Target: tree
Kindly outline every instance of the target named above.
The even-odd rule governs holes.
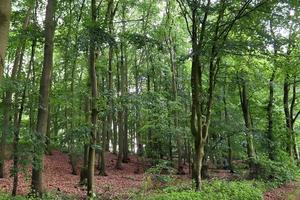
[[[11,4],[10,0],[2,0],[0,4],[0,36],[1,34],[0,43],[0,80],[2,80],[4,68],[5,58],[5,54],[7,46],[8,37],[10,21]],[[0,165],[0,178],[4,178],[4,156],[6,136],[3,132],[2,134],[1,141],[1,146]]]
[[[191,1],[177,0],[183,16],[184,16],[191,39],[192,51],[192,60],[191,83],[192,92],[191,125],[191,131],[195,141],[194,174],[193,176],[196,183],[196,190],[200,190],[201,184],[201,171],[203,164],[203,159],[205,154],[204,149],[208,136],[208,132],[211,120],[211,116],[215,86],[220,65],[222,49],[226,43],[229,34],[237,21],[247,15],[261,5],[261,3],[259,3],[253,7],[250,0],[243,2],[236,12],[233,12],[230,17],[224,15],[225,12],[232,9],[224,0],[214,3],[209,0],[205,4],[198,1]],[[203,77],[206,71],[208,71],[208,81],[206,85],[204,82]],[[215,16],[214,20],[211,22],[209,16]],[[204,58],[208,60],[208,64],[203,62]],[[204,50],[209,51],[208,55],[204,54]],[[207,30],[212,30],[212,33],[209,34]],[[205,42],[207,41],[212,41],[209,43]],[[206,65],[208,66],[206,70]]]
[[[48,0],[46,9],[45,30],[45,36],[44,54],[43,69],[40,82],[39,101],[39,105],[37,118],[37,122],[35,136],[36,142],[34,150],[35,150],[34,155],[32,173],[32,177],[31,188],[33,193],[41,196],[43,193],[43,160],[45,148],[45,136],[47,131],[47,127],[49,102],[49,91],[51,83],[51,77],[53,65],[53,43],[55,28],[54,16],[55,12],[55,8],[56,0]]]
[[[89,76],[90,80],[91,102],[91,131],[89,148],[88,163],[87,187],[87,194],[88,198],[93,196],[94,178],[95,152],[96,145],[97,129],[97,118],[98,114],[97,105],[98,92],[97,83],[97,78],[95,64],[95,34],[94,29],[97,17],[96,8],[96,0],[92,0],[91,3],[91,16],[92,26],[90,29],[90,33],[89,56]]]

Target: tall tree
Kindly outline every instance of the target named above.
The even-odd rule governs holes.
[[[91,129],[90,142],[88,160],[88,165],[87,188],[87,196],[91,198],[92,196],[93,198],[94,176],[95,154],[95,150],[97,138],[97,119],[98,115],[97,104],[98,91],[97,84],[97,76],[95,64],[95,40],[96,34],[94,30],[96,25],[97,13],[96,0],[92,0],[91,3],[91,16],[92,26],[90,29],[90,33],[89,56],[89,76],[90,80],[91,102]]]
[[[0,82],[2,79],[4,68],[5,58],[5,54],[7,46],[9,29],[10,22],[11,4],[10,0],[1,0],[0,5],[0,36],[1,34],[0,41]],[[0,151],[1,149],[0,156],[0,178],[4,178],[4,163],[5,139],[6,141],[5,136],[6,137],[4,133],[2,133]]]
[[[9,133],[10,127],[10,120],[12,111],[12,107],[11,102],[12,104],[12,98],[14,91],[14,89],[6,86],[5,91],[5,96],[3,100],[4,107],[3,114],[2,132],[1,143],[2,148],[5,149],[6,143],[6,139]],[[20,71],[20,66],[23,61],[23,57],[25,49],[26,41],[21,33],[20,39],[20,43],[17,48],[15,54],[14,63],[12,69],[12,71],[10,77],[10,81],[14,82],[16,78],[18,71]],[[32,10],[32,5],[28,10],[24,21],[22,29],[26,32],[29,24],[29,23]],[[0,173],[0,177],[3,177],[4,173],[4,161],[5,151],[1,151],[0,162]]]
[[[49,92],[51,83],[51,79],[53,64],[53,44],[55,29],[55,23],[54,19],[55,11],[56,0],[48,0],[47,2],[45,24],[45,35],[44,56],[42,73],[40,82],[39,99],[39,105],[38,109],[37,122],[35,136],[36,141],[34,150],[34,154],[32,171],[32,175],[31,188],[33,193],[40,196],[43,194],[43,168],[44,162],[43,162],[45,147],[45,136],[47,131],[47,127],[49,102]]]
[[[192,53],[191,56],[192,60],[191,81],[192,98],[191,115],[191,131],[194,138],[195,151],[193,176],[196,183],[196,190],[201,190],[201,171],[203,164],[203,160],[205,153],[205,149],[204,149],[208,136],[209,127],[211,122],[211,116],[213,105],[214,93],[223,49],[227,41],[229,34],[238,20],[252,12],[261,5],[261,2],[251,6],[252,0],[248,0],[238,5],[238,9],[234,9],[236,12],[231,12],[231,7],[225,0],[221,0],[217,2],[213,2],[210,0],[203,2],[195,0],[190,1],[186,0],[177,0],[183,16],[186,22],[188,32],[191,38]],[[207,75],[208,81],[205,83],[204,75]],[[227,15],[227,11],[232,14]],[[207,33],[209,29],[212,33]],[[208,55],[204,53],[208,51]],[[207,63],[203,62],[207,59]]]

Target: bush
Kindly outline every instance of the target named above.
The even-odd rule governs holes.
[[[146,177],[143,184],[143,190],[146,191],[150,190],[151,189],[155,189],[164,187],[169,184],[170,184],[176,180],[176,178],[174,175],[176,170],[172,167],[170,162],[162,160],[159,160],[156,165],[155,165],[147,170],[146,173]]]
[[[281,156],[275,161],[270,160],[267,158],[263,156],[259,157],[256,161],[257,168],[256,172],[256,178],[262,180],[266,182],[270,182],[271,181],[274,185],[275,187],[291,181],[295,179],[297,175],[298,172],[297,167],[294,162],[290,157],[285,154],[281,154]]]
[[[164,192],[160,194],[157,194],[153,196],[146,198],[148,200],[242,200],[240,199],[247,200],[263,200],[263,192],[260,187],[256,187],[252,182],[240,181],[227,182],[225,181],[213,181],[203,185],[203,188],[201,192],[196,192],[192,190],[188,190],[179,192],[179,191],[170,190],[167,192],[165,192],[169,190],[164,190]]]

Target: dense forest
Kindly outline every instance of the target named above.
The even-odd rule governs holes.
[[[158,200],[253,200],[300,199],[300,155],[298,147],[300,143],[300,0],[294,0],[11,0],[0,0],[0,122],[1,137],[0,150],[0,199],[115,199]]]

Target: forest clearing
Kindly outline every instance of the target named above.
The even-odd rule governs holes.
[[[73,199],[102,200],[293,200],[300,200],[300,116],[300,0],[295,0],[0,0],[0,186],[0,200],[69,200]]]

